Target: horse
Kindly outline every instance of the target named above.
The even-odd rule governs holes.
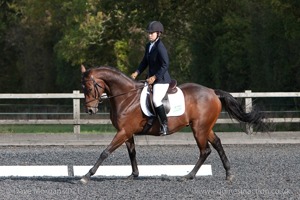
[[[99,167],[108,156],[125,142],[128,151],[132,169],[132,173],[127,178],[136,178],[140,175],[137,164],[134,137],[135,135],[144,134],[155,136],[159,136],[160,125],[158,120],[154,121],[152,126],[147,133],[143,133],[143,129],[147,123],[148,117],[141,111],[140,100],[141,91],[145,84],[130,78],[116,68],[105,66],[87,69],[81,64],[82,80],[82,87],[85,98],[85,108],[86,112],[92,115],[98,111],[98,105],[103,101],[102,94],[106,93],[110,103],[110,119],[117,132],[109,145],[105,148],[92,168],[82,177],[80,181],[85,184],[89,181],[92,175],[94,175]],[[168,117],[169,134],[172,134],[187,126],[191,127],[196,142],[200,152],[200,155],[194,167],[188,174],[183,177],[185,179],[194,179],[196,174],[211,152],[209,142],[218,153],[226,172],[226,180],[231,181],[234,176],[231,171],[230,164],[222,145],[220,139],[213,130],[223,106],[231,117],[242,123],[253,126],[263,126],[264,122],[262,113],[255,109],[250,112],[246,113],[241,103],[235,99],[232,95],[225,91],[210,88],[194,83],[185,83],[178,86],[183,92],[185,100],[185,112],[180,116],[172,117]]]

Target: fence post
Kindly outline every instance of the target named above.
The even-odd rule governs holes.
[[[249,95],[250,97],[252,92],[251,90],[245,90],[245,93],[247,97],[245,99],[245,109],[246,113],[248,113],[252,111],[252,100],[251,96],[249,99]],[[246,131],[248,134],[253,132],[253,127],[250,125],[246,125]]]
[[[73,98],[73,131],[75,134],[79,134],[80,132],[80,99],[78,98]],[[79,94],[80,92],[81,91],[75,90],[73,90],[73,94]]]

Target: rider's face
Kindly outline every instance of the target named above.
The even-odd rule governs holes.
[[[156,32],[149,33],[151,32],[148,33],[148,38],[150,42],[154,42],[157,38],[158,37],[158,33]]]

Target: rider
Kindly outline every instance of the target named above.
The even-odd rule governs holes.
[[[148,25],[146,30],[148,34],[149,43],[146,44],[145,53],[143,58],[138,68],[135,72],[130,75],[134,79],[140,74],[149,66],[148,70],[147,81],[149,85],[153,84],[153,101],[155,108],[157,114],[161,125],[160,133],[163,135],[167,135],[169,131],[168,130],[168,122],[164,107],[162,103],[162,99],[163,99],[168,89],[171,79],[170,75],[168,71],[169,65],[169,59],[167,51],[165,47],[160,38],[160,37],[164,30],[163,25],[158,21],[151,21]]]

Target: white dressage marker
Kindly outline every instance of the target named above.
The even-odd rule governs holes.
[[[0,176],[14,176],[23,177],[42,176],[55,176],[53,177],[62,176],[68,176],[68,167],[66,166],[0,166]]]
[[[182,176],[186,175],[193,169],[194,165],[140,165],[138,166],[139,172],[139,176],[143,177],[146,176],[160,176],[164,175],[169,176]],[[95,175],[93,176],[128,176],[131,174],[132,170],[131,166],[117,165],[119,166],[105,166],[105,165],[99,167]],[[92,166],[74,166],[74,176],[82,176],[86,174]],[[212,172],[211,165],[202,165],[198,172],[195,176],[205,176],[212,175]]]
[[[68,166],[0,166],[0,177],[8,177],[12,176],[21,177],[36,177],[49,176],[53,177],[70,176],[68,172]],[[139,165],[139,176],[143,177],[150,176],[183,176],[189,173],[193,169],[194,165]],[[132,169],[130,165],[118,165],[114,166],[100,166],[95,175],[96,176],[128,176],[132,173]],[[83,176],[89,171],[92,166],[73,166],[74,176]],[[212,175],[211,165],[203,165],[199,170],[196,176],[205,176]]]

